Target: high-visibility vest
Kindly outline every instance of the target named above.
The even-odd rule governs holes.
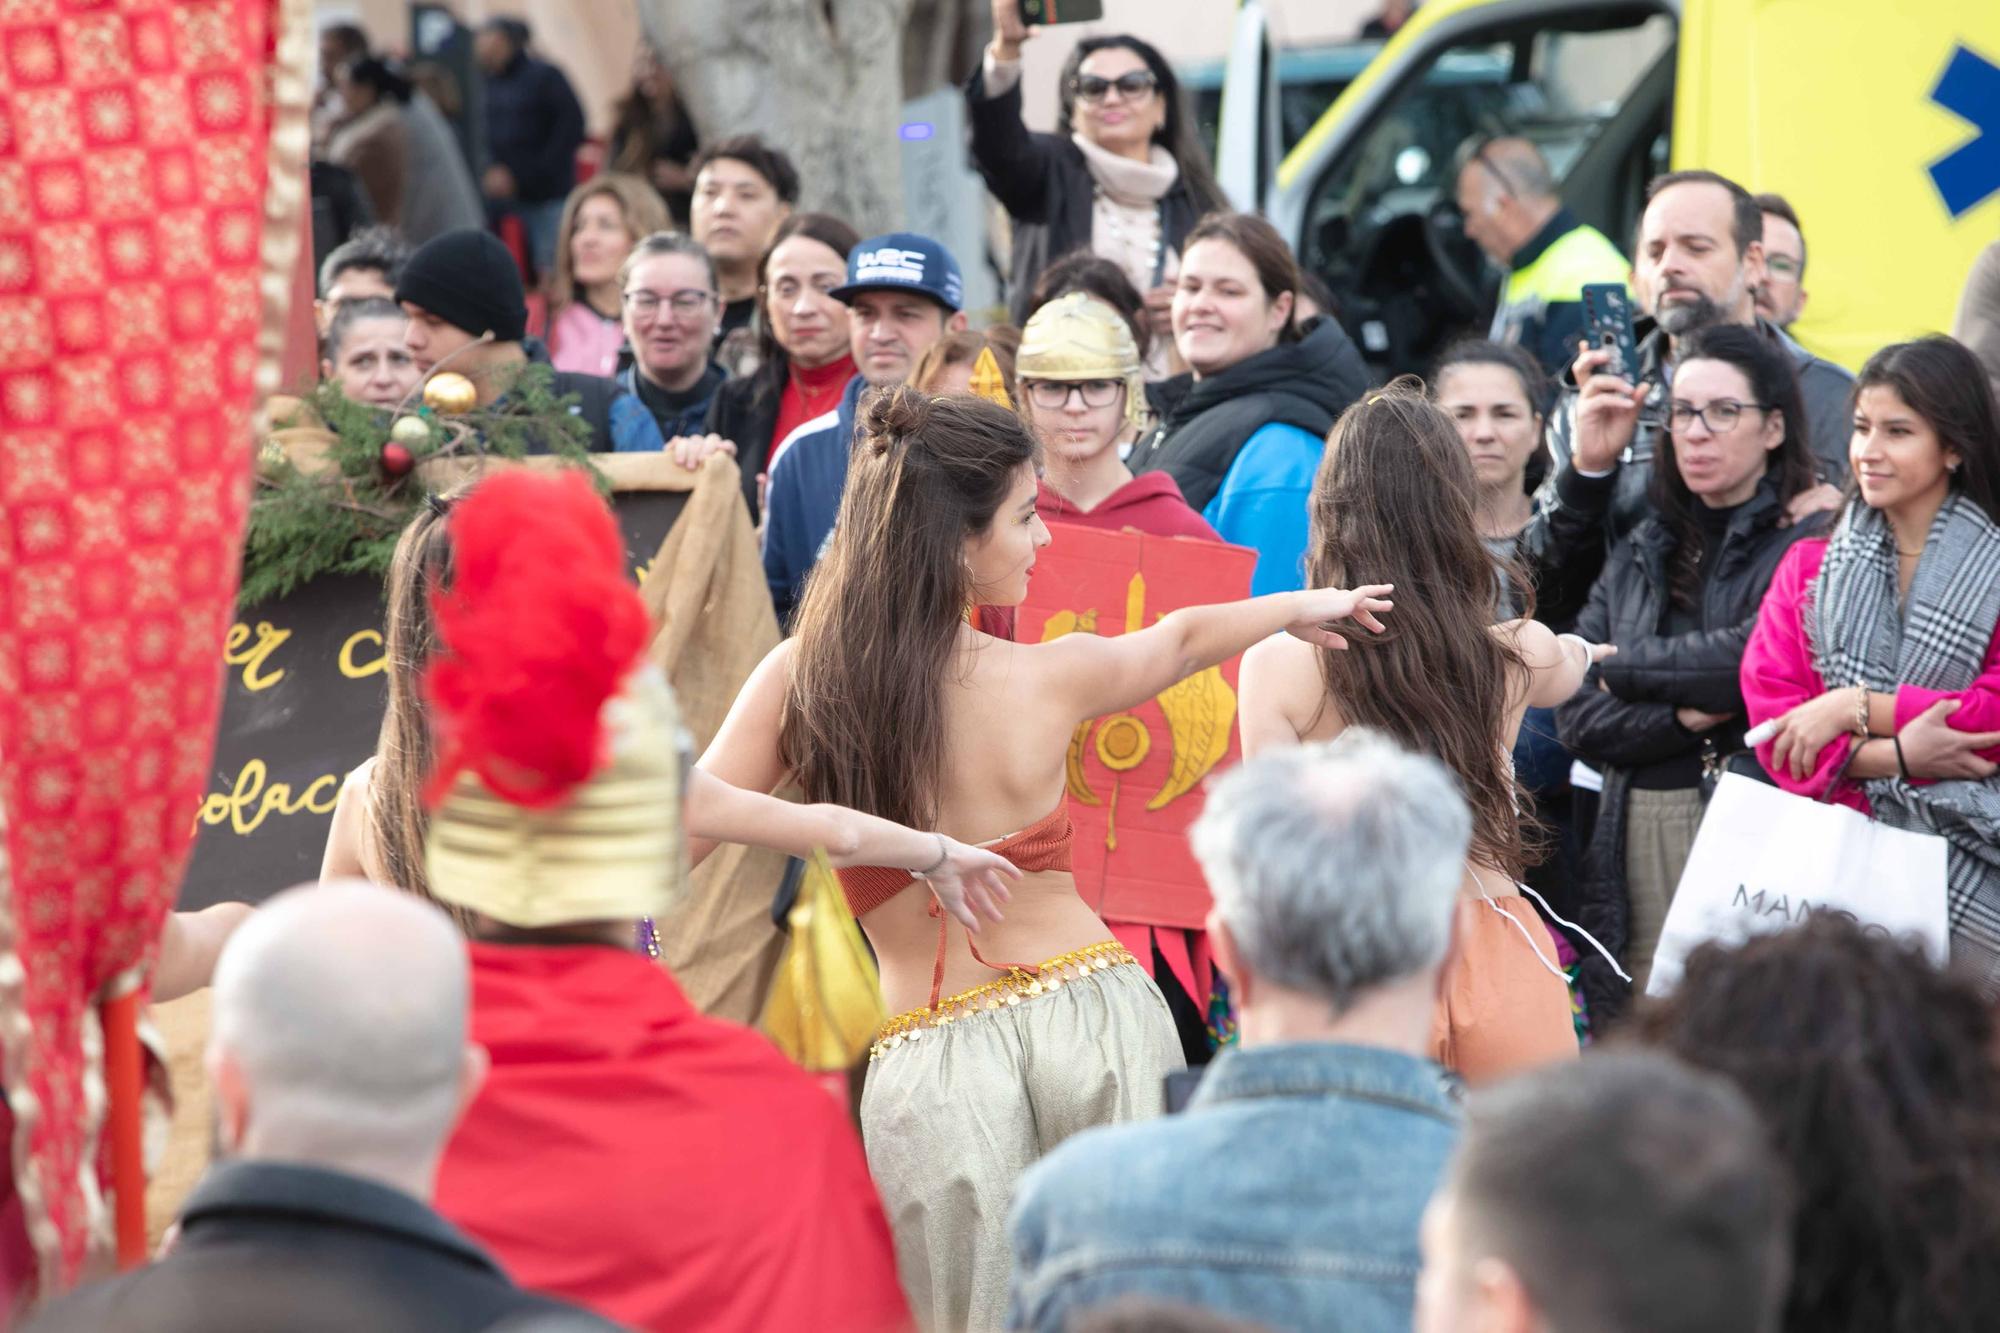
[[[1554,241],[1535,259],[1509,273],[1492,328],[1492,337],[1505,341],[1523,341],[1523,332],[1532,325],[1538,325],[1550,305],[1579,302],[1581,289],[1585,284],[1605,282],[1625,283],[1631,267],[1626,258],[1604,235],[1588,225],[1580,223]]]

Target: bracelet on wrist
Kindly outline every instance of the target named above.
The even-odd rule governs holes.
[[[1898,775],[1905,782],[1911,780],[1899,734],[1892,733],[1890,738],[1893,743],[1896,759]]]
[[[937,838],[939,850],[937,860],[922,869],[914,869],[909,872],[915,879],[927,879],[943,868],[949,859],[949,845],[943,834],[935,832],[933,836]]]
[[[1572,632],[1565,632],[1557,636],[1559,641],[1566,640],[1575,642],[1581,652],[1583,669],[1587,673],[1592,665],[1591,656],[1591,644],[1580,635]]]
[[[1869,692],[1865,685],[1857,687],[1858,695],[1854,734],[1865,740],[1869,737]]]

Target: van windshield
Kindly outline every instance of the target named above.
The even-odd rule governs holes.
[[[1554,19],[1529,32],[1497,25],[1437,51],[1432,60],[1409,70],[1355,139],[1323,168],[1305,203],[1301,259],[1329,283],[1365,352],[1389,369],[1417,369],[1441,333],[1476,325],[1491,314],[1490,299],[1499,278],[1465,239],[1453,214],[1455,156],[1466,143],[1482,137],[1522,136],[1536,143],[1565,187],[1600,138],[1633,143],[1630,155],[1642,159],[1628,174],[1638,182],[1663,166],[1675,21],[1657,10],[1634,9],[1620,25],[1595,10],[1590,30],[1563,30]],[[1440,288],[1453,330],[1423,330],[1365,328],[1374,288],[1408,288],[1415,283]],[[1631,226],[1624,184],[1578,210],[1623,246]]]

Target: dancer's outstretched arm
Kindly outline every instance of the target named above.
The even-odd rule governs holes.
[[[1510,639],[1527,667],[1526,701],[1530,706],[1552,708],[1566,702],[1582,688],[1592,666],[1617,652],[1611,644],[1592,644],[1575,633],[1555,634],[1537,620],[1518,619],[1494,627],[1493,633]]]
[[[1064,693],[1077,721],[1137,706],[1178,681],[1240,653],[1262,639],[1283,630],[1317,646],[1345,649],[1348,641],[1333,627],[1342,622],[1379,634],[1384,628],[1378,616],[1392,611],[1391,585],[1370,585],[1353,590],[1325,589],[1280,593],[1241,601],[1184,608],[1167,614],[1150,627],[1115,637],[1073,633],[1038,647],[1049,676]]]

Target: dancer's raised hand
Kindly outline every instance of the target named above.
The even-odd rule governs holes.
[[[1332,626],[1348,620],[1373,633],[1382,633],[1385,627],[1378,617],[1394,609],[1389,597],[1394,585],[1364,585],[1352,590],[1334,588],[1307,590],[1292,595],[1299,599],[1297,613],[1286,631],[1296,637],[1321,647],[1344,650],[1349,646],[1346,638]]]

